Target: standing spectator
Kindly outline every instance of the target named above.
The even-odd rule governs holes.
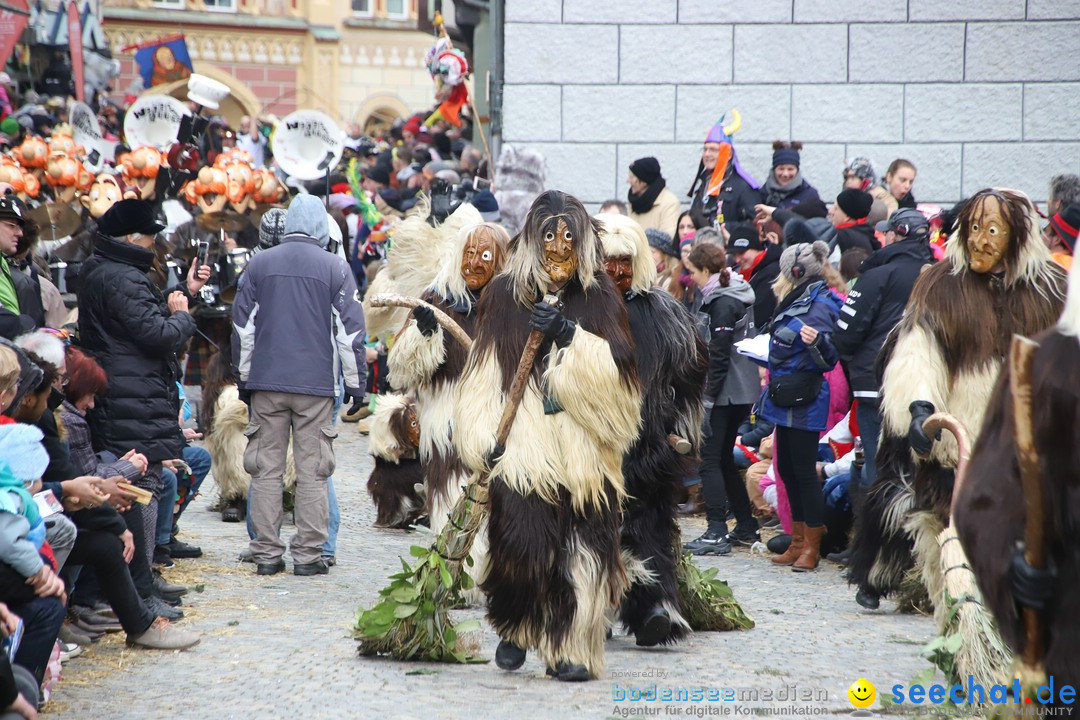
[[[13,113],[13,106],[10,94],[10,90],[12,86],[12,80],[10,76],[7,72],[0,72],[0,120],[5,119]]]
[[[1080,176],[1073,174],[1063,174],[1052,177],[1050,183],[1047,205],[1048,214],[1052,216],[1060,212],[1069,205],[1080,203]]]
[[[259,131],[258,122],[246,115],[241,118],[238,135],[236,139],[236,147],[249,153],[252,157],[252,166],[256,168],[265,167],[267,140]]]
[[[760,415],[776,424],[774,457],[791,506],[792,520],[791,544],[784,553],[771,559],[776,564],[793,566],[796,571],[815,570],[820,560],[820,543],[825,531],[822,489],[816,468],[819,433],[827,428],[831,392],[823,377],[838,361],[837,349],[830,338],[842,303],[823,278],[830,250],[823,241],[787,247],[780,259],[781,273],[774,286],[779,303],[772,319],[768,366],[770,374],[769,386],[761,398]]]
[[[1071,269],[1073,254],[1078,234],[1080,234],[1080,204],[1070,204],[1051,217],[1043,235],[1056,262],[1067,270]]]
[[[875,460],[880,427],[879,396],[880,387],[875,369],[878,354],[888,335],[901,318],[914,284],[924,266],[933,260],[928,244],[929,223],[918,209],[901,209],[877,226],[878,231],[884,233],[883,248],[873,253],[863,264],[858,282],[847,298],[838,318],[832,339],[845,366],[854,398],[857,402],[855,419],[863,445],[865,463],[861,476],[861,483],[868,488],[875,479]]]
[[[734,230],[729,239],[729,246],[744,280],[748,281],[755,293],[754,314],[755,325],[760,328],[765,326],[771,318],[776,305],[776,298],[772,286],[780,273],[780,259],[784,248],[772,243],[765,244],[753,228],[745,227]]]
[[[646,235],[652,254],[657,273],[653,287],[668,290],[672,283],[677,284],[682,265],[680,251],[668,233],[655,228],[646,229]]]
[[[870,225],[875,225],[880,222],[887,219],[890,213],[887,206],[881,196],[885,192],[883,188],[877,185],[877,177],[875,169],[870,159],[865,157],[857,157],[848,162],[843,171],[843,189],[851,188],[868,192],[874,197],[873,205],[867,221]]]
[[[690,253],[688,262],[694,281],[701,289],[703,300],[700,313],[707,332],[709,363],[703,402],[705,410],[701,473],[708,525],[705,533],[684,546],[684,550],[693,554],[729,554],[733,544],[751,546],[758,538],[758,528],[745,486],[735,466],[733,450],[739,427],[749,414],[750,407],[760,394],[759,374],[752,362],[738,355],[733,345],[740,333],[745,335],[748,310],[754,305],[754,292],[748,283],[728,268],[724,251],[718,246],[703,243]],[[726,523],[729,505],[737,521],[735,530],[729,534]]]
[[[914,165],[906,159],[898,158],[890,164],[880,186],[872,191],[874,198],[884,202],[890,216],[900,208],[915,208],[917,204],[911,191],[916,177],[917,171]]]
[[[252,415],[244,461],[246,470],[251,474],[250,517],[255,535],[250,545],[259,575],[272,575],[284,570],[284,544],[281,540],[283,472],[291,430],[297,476],[294,513],[297,532],[290,543],[295,575],[328,574],[329,566],[322,556],[330,519],[326,479],[335,470],[332,416],[340,369],[344,377],[345,395],[362,401],[366,375],[364,318],[353,277],[347,262],[326,250],[329,243],[328,216],[317,198],[303,195],[294,198],[286,216],[285,235],[279,245],[255,256],[244,271],[234,309],[233,363],[250,403]]]
[[[23,329],[28,322],[37,328],[44,324],[44,312],[39,288],[28,275],[18,270],[14,265],[14,259],[20,252],[20,244],[25,228],[25,209],[20,201],[13,195],[0,196],[0,307],[14,314],[27,316],[29,321],[23,321]]]
[[[599,209],[599,214],[613,214],[628,215],[628,211],[626,203],[620,200],[615,199],[611,199],[604,202]]]
[[[737,158],[729,132],[733,134],[741,121],[736,120],[731,127],[724,127],[722,119],[711,128],[705,140],[697,174],[688,195],[692,198],[690,211],[695,227],[700,229],[717,224],[722,225],[726,222],[749,223],[755,218],[755,205],[763,201],[759,183],[742,168]]]
[[[792,207],[808,200],[820,199],[817,190],[801,176],[799,151],[803,148],[802,143],[795,141],[790,143],[778,140],[773,143],[774,150],[771,171],[765,185],[765,197],[764,204],[771,209]]]
[[[879,246],[874,233],[874,227],[868,224],[867,219],[873,204],[873,197],[868,193],[861,190],[846,188],[839,193],[833,206],[830,210],[829,218],[836,230],[835,245],[841,254],[855,247],[871,252]]]
[[[165,228],[155,219],[152,205],[145,201],[132,199],[119,201],[99,220],[94,254],[82,267],[78,297],[81,347],[96,358],[110,379],[106,391],[97,399],[95,409],[88,414],[95,450],[111,452],[120,458],[133,449],[146,457],[149,464],[137,485],[154,493],[154,501],[142,508],[143,534],[148,561],[152,560],[163,461],[180,458],[185,442],[176,420],[180,407],[176,384],[182,375],[177,355],[195,332],[195,321],[188,311],[189,299],[194,298],[210,276],[209,267],[192,263],[185,286],[173,288],[166,300],[147,275],[154,261],[153,247],[156,234]]]
[[[629,217],[637,222],[644,230],[657,229],[667,233],[676,224],[681,207],[679,200],[666,186],[658,161],[653,157],[646,157],[635,160],[630,165],[627,181],[630,186],[628,193]]]

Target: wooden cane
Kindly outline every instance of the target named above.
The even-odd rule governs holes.
[[[439,325],[455,339],[467,352],[471,349],[472,341],[462,328],[451,318],[438,308],[417,298],[396,294],[379,294],[370,299],[371,307],[400,307],[414,309],[419,306],[423,305],[431,309]]]
[[[1044,524],[1046,500],[1043,490],[1040,463],[1035,444],[1032,411],[1032,369],[1038,343],[1019,335],[1014,335],[1010,349],[1010,388],[1013,400],[1015,441],[1025,504],[1025,560],[1035,569],[1045,568],[1045,531]],[[1040,613],[1032,608],[1024,607],[1022,611],[1026,638],[1022,659],[1026,666],[1035,667],[1042,663],[1044,652]]]
[[[544,339],[544,335],[541,331],[534,329],[530,333],[509,390],[508,397],[496,433],[496,439],[497,447],[503,448],[507,440],[517,412],[518,407],[523,397],[526,385],[534,364],[537,353]],[[559,303],[558,298],[549,292],[544,298],[544,302],[554,307]]]
[[[679,454],[684,455],[689,454],[692,449],[692,445],[690,441],[674,433],[669,433],[667,439],[669,446]]]

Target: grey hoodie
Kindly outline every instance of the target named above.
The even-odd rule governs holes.
[[[719,286],[703,299],[702,310],[711,320],[714,313],[707,312],[714,301],[727,298],[729,304],[732,299],[742,306],[741,316],[733,328],[712,327],[715,323],[710,324],[711,336],[722,331],[726,336],[722,342],[728,349],[727,367],[723,385],[714,402],[718,405],[730,405],[753,404],[759,398],[761,386],[757,364],[735,350],[734,343],[747,337],[754,337],[758,331],[753,325],[753,308],[756,297],[752,286],[736,273],[732,273],[728,287]],[[715,351],[717,338],[713,337],[709,343],[710,353]],[[717,360],[710,357],[710,375]]]
[[[295,197],[290,204],[287,212],[284,229],[285,237],[282,242],[288,241],[287,236],[297,234],[306,235],[317,240],[320,247],[326,250],[330,238],[327,213],[322,203],[315,196],[302,194]]]

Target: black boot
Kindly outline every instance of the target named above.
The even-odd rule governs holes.
[[[856,595],[856,600],[859,605],[865,608],[874,610],[879,608],[880,596],[874,592],[860,588]]]
[[[583,665],[571,663],[567,661],[563,661],[558,663],[554,669],[548,667],[546,671],[547,675],[554,677],[558,680],[564,682],[583,682],[591,679],[587,668]]]
[[[670,636],[671,624],[669,613],[663,608],[658,606],[653,608],[643,622],[640,628],[636,633],[636,645],[644,647],[650,647],[659,644]]]
[[[495,654],[496,665],[503,670],[511,671],[519,669],[525,661],[527,654],[525,650],[506,640],[501,640]]]

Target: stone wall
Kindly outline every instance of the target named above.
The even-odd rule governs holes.
[[[803,141],[802,172],[829,201],[839,191],[844,160],[861,154],[871,158],[880,174],[895,157],[908,157],[920,170],[913,192],[920,202],[951,203],[987,184],[1017,187],[1043,202],[1051,175],[1080,170],[1080,2],[1069,0],[631,0],[506,0],[503,142],[534,145],[548,156],[550,185],[572,193],[591,204],[626,195],[627,165],[638,156],[656,155],[672,190],[681,196],[690,186],[703,140],[712,123],[731,108],[740,110],[744,122],[734,141],[741,163],[761,181],[767,177],[774,139]]]

